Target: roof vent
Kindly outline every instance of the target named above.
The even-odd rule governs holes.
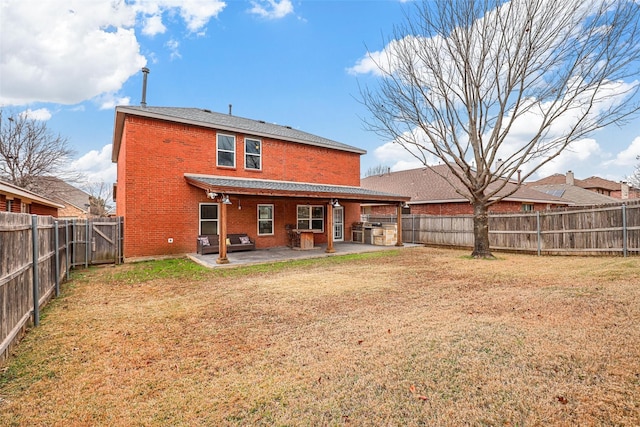
[[[267,123],[263,120],[259,120],[259,123]]]
[[[147,77],[150,70],[146,67],[143,67],[141,71],[142,71],[143,75],[142,96],[141,102],[140,103],[142,107],[146,107],[146,102],[147,82]]]
[[[292,127],[290,126],[284,126],[288,129],[292,129]]]
[[[208,109],[204,109],[201,111],[208,113],[212,113],[212,111]]]

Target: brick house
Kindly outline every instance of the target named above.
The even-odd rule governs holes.
[[[57,212],[59,217],[67,219],[80,218],[88,218],[92,216],[90,211],[91,201],[91,196],[84,191],[69,184],[58,178],[50,176],[45,176],[41,177],[36,177],[33,182],[34,191],[44,195],[49,199],[65,206]]]
[[[458,183],[457,187],[463,191],[463,186],[458,180],[448,169],[446,165],[437,165],[421,168],[388,173],[366,177],[361,180],[362,187],[376,191],[383,191],[401,194],[409,196],[410,200],[404,210],[404,214],[451,215],[473,215],[473,207],[468,200],[457,192],[454,183]],[[572,204],[557,197],[524,187],[520,187],[515,193],[490,206],[489,211],[495,213],[523,212],[545,210]],[[395,214],[388,206],[382,204],[362,204],[362,214]],[[505,192],[513,188],[517,183],[508,182]]]
[[[594,176],[584,179],[576,179],[572,171],[568,171],[566,175],[558,174],[554,174],[536,181],[527,182],[527,186],[538,189],[540,191],[555,191],[558,193],[563,190],[565,191],[562,198],[570,199],[583,205],[593,205],[611,203],[615,203],[616,201],[640,198],[640,190],[635,188],[625,181],[617,182]],[[592,194],[584,193],[586,191],[597,194],[598,196]]]
[[[42,196],[14,185],[5,181],[0,181],[0,211],[16,213],[26,213],[38,215],[47,215],[58,218],[60,210],[65,208],[65,206]]]
[[[333,251],[333,242],[350,240],[352,223],[360,220],[360,203],[374,202],[391,204],[399,210],[406,197],[360,187],[360,158],[364,150],[284,126],[195,108],[119,106],[115,111],[112,161],[117,163],[117,181],[113,188],[117,216],[124,216],[124,257],[129,258],[196,252],[197,236],[201,234],[218,234],[220,238],[220,259],[223,263],[226,257],[225,236],[231,233],[246,233],[259,249],[288,244],[287,226],[312,231],[315,245],[327,244],[327,251]]]

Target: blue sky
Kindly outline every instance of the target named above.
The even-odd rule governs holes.
[[[381,164],[396,170],[419,166],[405,151],[363,128],[362,119],[368,113],[359,101],[359,85],[375,84],[376,78],[364,61],[367,51],[376,52],[384,49],[384,38],[391,35],[394,24],[402,23],[409,3],[398,0],[310,0],[300,1],[278,0],[235,1],[195,0],[131,0],[116,2],[109,0],[0,0],[0,106],[19,112],[29,110],[33,116],[46,120],[49,128],[67,138],[77,154],[71,167],[85,172],[90,181],[111,183],[116,180],[115,168],[110,159],[115,105],[140,105],[143,65],[150,69],[147,94],[147,105],[195,107],[225,112],[232,103],[234,115],[286,125],[367,150],[362,159],[361,172]],[[595,175],[619,181],[632,172],[640,151],[640,119],[621,127],[599,131],[543,169],[541,175],[573,170],[579,179]]]

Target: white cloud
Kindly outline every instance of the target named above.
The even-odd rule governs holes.
[[[640,156],[640,136],[634,139],[629,146],[617,154],[616,158],[605,163],[608,166],[634,166],[638,164],[638,156]]]
[[[165,43],[165,46],[169,49],[170,53],[170,59],[172,60],[181,58],[181,53],[180,55],[179,48],[180,44],[177,40],[171,39]]]
[[[120,105],[130,105],[131,100],[130,97],[120,97],[115,94],[111,93],[106,93],[101,95],[96,98],[96,101],[99,105],[99,110],[110,110]]]
[[[60,2],[35,0],[1,0],[0,5],[0,37],[2,41],[2,55],[0,59],[0,105],[23,105],[35,102],[50,102],[64,104],[76,104],[106,93],[117,93],[125,82],[146,64],[147,60],[141,53],[136,31],[140,27],[142,34],[151,35],[164,31],[163,13],[180,14],[190,32],[201,32],[210,19],[222,11],[227,4],[221,1],[181,0],[143,0],[131,1],[93,0],[66,0],[63,8]]]
[[[290,0],[255,0],[251,2],[253,6],[249,11],[250,13],[258,15],[263,18],[268,19],[280,19],[294,12],[293,6]]]
[[[385,165],[390,165],[392,171],[398,171],[417,168],[425,165],[397,143],[388,142],[374,149],[374,156],[379,163]]]
[[[165,33],[166,27],[162,22],[162,16],[158,15],[154,15],[146,18],[142,31],[142,33],[148,36],[153,36],[159,34]]]
[[[51,119],[52,115],[50,111],[46,108],[39,108],[41,109],[34,110],[28,109],[19,114],[26,118],[42,121],[46,121]]]
[[[112,143],[103,147],[100,151],[96,150],[92,150],[82,156],[78,159],[71,162],[69,166],[70,170],[83,173],[86,177],[88,182],[99,182],[112,183],[116,182],[117,176],[117,165],[111,162]]]
[[[590,166],[601,162],[603,154],[598,143],[595,139],[588,138],[574,142],[558,156],[541,167],[537,172],[538,177],[545,177],[557,173],[563,174],[571,170],[582,176],[581,172],[584,171],[588,172]]]

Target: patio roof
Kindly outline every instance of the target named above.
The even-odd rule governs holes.
[[[204,190],[235,195],[253,195],[277,197],[314,198],[322,199],[337,198],[362,203],[373,203],[377,202],[396,203],[408,201],[411,197],[353,186],[347,186],[271,180],[261,180],[242,178],[232,178],[219,176],[195,174],[183,174],[189,184]]]

